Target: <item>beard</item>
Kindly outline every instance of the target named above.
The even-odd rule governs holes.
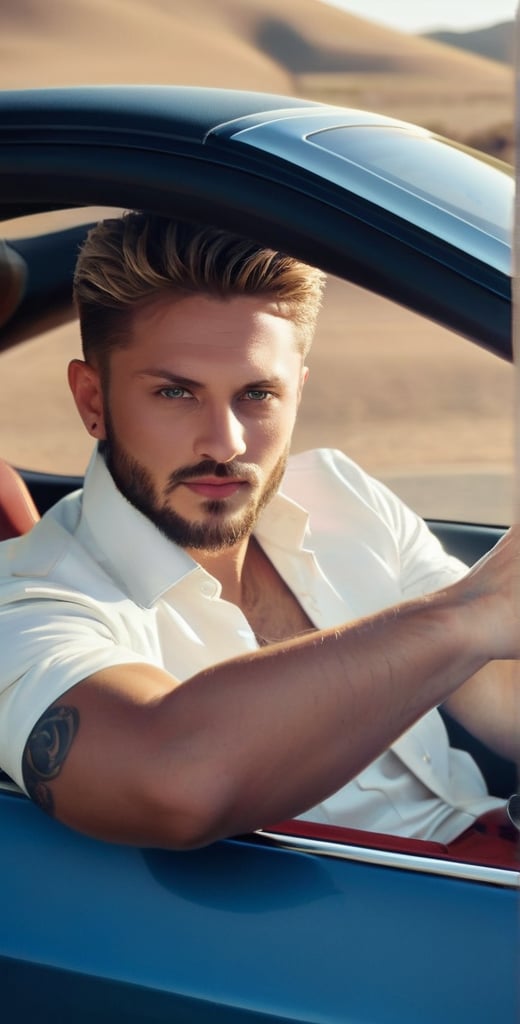
[[[285,449],[261,488],[257,466],[237,462],[217,463],[211,460],[205,460],[193,466],[183,467],[171,473],[162,494],[159,495],[149,471],[122,447],[116,437],[108,415],[105,420],[106,440],[98,444],[108,469],[118,489],[133,506],[144,515],[170,540],[182,547],[215,553],[232,547],[238,542],[250,536],[261,512],[277,492],[285,471],[290,447]],[[242,481],[252,487],[251,501],[238,512],[229,511],[226,499],[209,500],[202,503],[203,521],[190,521],[173,510],[167,502],[169,495],[184,481],[209,476]]]

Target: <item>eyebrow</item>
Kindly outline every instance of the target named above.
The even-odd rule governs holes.
[[[151,377],[168,381],[188,387],[196,387],[201,388],[205,386],[202,383],[175,373],[170,370],[159,368],[151,368],[137,371],[136,370],[135,377]]]
[[[136,372],[135,377],[150,377],[168,381],[189,388],[197,388],[204,389],[206,385],[200,382],[165,369],[159,368],[148,368]],[[286,381],[276,374],[275,376],[267,378],[255,379],[247,382],[240,386],[252,388],[273,387],[280,388],[284,386]]]

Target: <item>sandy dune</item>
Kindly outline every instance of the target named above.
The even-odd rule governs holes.
[[[13,88],[69,84],[126,82],[195,84],[307,95],[354,106],[369,107],[444,128],[449,133],[463,134],[512,119],[513,79],[511,68],[433,41],[387,29],[314,0],[195,0],[75,0],[67,5],[58,0],[3,0],[0,15],[0,87]]]
[[[0,16],[0,86],[6,88],[116,82],[183,83],[297,94],[377,110],[433,126],[463,139],[513,120],[513,75],[509,68],[440,44],[386,29],[311,0],[185,0],[76,0],[68,5],[57,0],[3,0]],[[478,488],[463,499],[470,515],[476,502],[491,501],[490,519],[497,518],[492,501],[506,507],[510,497],[503,486],[512,458],[512,369],[447,333],[354,288],[331,281],[323,314],[302,421],[296,439],[297,448],[316,443],[338,444],[374,471],[395,478],[406,497],[436,513],[435,502],[459,497],[458,478],[478,479]],[[64,328],[31,344],[30,360],[26,346],[0,357],[1,380],[0,427],[3,455],[22,465],[82,471],[90,447],[79,426],[64,384],[64,364],[79,347],[75,328]],[[442,499],[432,493],[430,484],[442,473]],[[423,479],[423,491],[407,490],[407,481]]]

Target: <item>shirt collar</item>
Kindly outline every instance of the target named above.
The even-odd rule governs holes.
[[[166,538],[154,524],[125,498],[116,486],[101,454],[96,448],[90,461],[85,477],[82,502],[82,513],[77,532],[78,539],[82,540],[105,570],[140,607],[150,607],[169,590],[191,575],[213,578],[178,545]],[[275,547],[295,552],[302,547],[306,531],[308,516],[304,509],[280,491],[262,512],[255,533],[260,543],[266,550]]]
[[[283,481],[280,490],[260,514],[254,533],[263,548],[279,547],[291,553],[295,553],[303,548],[308,531],[309,516],[307,511],[299,504],[283,492]]]

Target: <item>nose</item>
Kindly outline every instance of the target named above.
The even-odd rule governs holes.
[[[201,429],[196,442],[196,456],[202,459],[209,459],[221,463],[226,463],[245,453],[246,447],[243,424],[228,405],[221,408],[208,408],[205,412]]]

